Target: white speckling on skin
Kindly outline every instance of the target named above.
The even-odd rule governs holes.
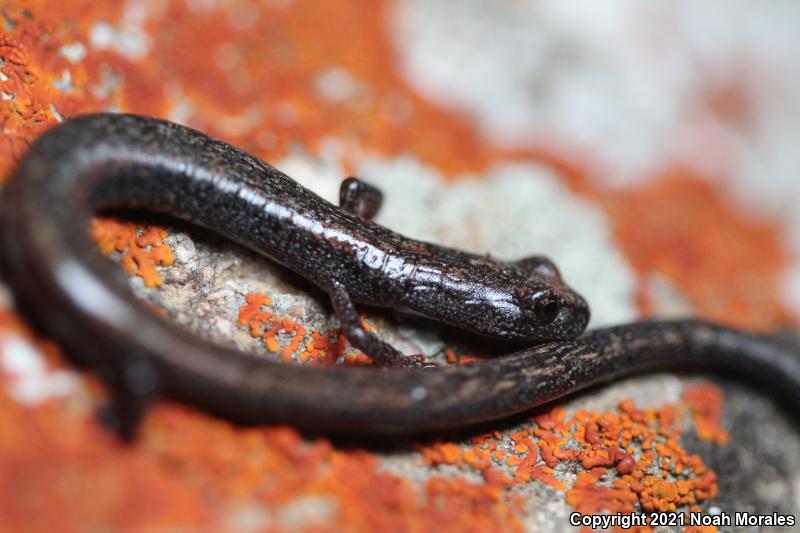
[[[46,363],[41,353],[27,341],[19,337],[11,337],[3,340],[0,346],[0,365],[3,371],[12,378],[7,386],[9,394],[17,401],[24,405],[33,406],[43,403],[52,398],[67,396],[76,391],[79,385],[79,379],[75,373],[61,370],[47,371]]]

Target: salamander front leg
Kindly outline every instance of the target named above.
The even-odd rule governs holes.
[[[363,181],[355,177],[349,177],[342,182],[340,188],[340,199],[339,203],[341,208],[351,213],[362,217],[367,220],[371,220],[375,217],[381,206],[383,201],[383,194],[378,188]]]
[[[102,422],[116,432],[124,441],[131,441],[135,437],[139,424],[157,391],[159,379],[157,370],[153,363],[144,357],[130,357],[108,369],[103,378],[109,390],[110,396],[109,403],[100,409],[99,415]]]
[[[329,294],[335,313],[339,319],[342,331],[352,345],[366,354],[379,364],[385,366],[396,366],[412,367],[431,366],[426,364],[421,354],[406,356],[399,351],[364,328],[354,305],[344,286],[338,283],[334,283],[329,290]]]

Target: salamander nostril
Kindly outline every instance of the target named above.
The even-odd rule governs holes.
[[[536,317],[544,323],[550,323],[554,321],[558,314],[560,309],[559,303],[556,299],[547,297],[541,299],[535,303],[534,310]]]

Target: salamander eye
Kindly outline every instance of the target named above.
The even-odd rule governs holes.
[[[559,313],[560,307],[558,300],[552,297],[546,296],[545,297],[539,298],[534,305],[534,315],[543,323],[548,324],[554,321]]]

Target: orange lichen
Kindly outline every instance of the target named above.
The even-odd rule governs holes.
[[[273,302],[270,297],[260,294],[246,294],[246,304],[239,309],[238,323],[248,327],[251,336],[262,338],[267,349],[272,353],[280,352],[280,359],[285,362],[297,361],[302,363],[322,365],[334,364],[341,360],[345,364],[372,365],[372,360],[363,353],[353,354],[345,353],[347,346],[346,338],[333,329],[324,333],[312,331],[309,340],[304,343],[307,335],[306,329],[294,320],[274,316],[273,311],[263,309]],[[361,324],[370,331],[376,331],[379,326],[371,324],[362,315]],[[291,340],[282,347],[278,336],[283,332],[291,335]],[[299,351],[302,344],[303,350]]]
[[[240,307],[238,321],[239,323],[248,327],[252,337],[261,337],[268,350],[273,353],[280,352],[280,359],[285,362],[291,362],[295,353],[298,349],[306,334],[306,329],[292,319],[274,317],[274,313],[261,307],[271,304],[272,300],[267,296],[260,294],[247,294],[246,299],[246,305]],[[282,332],[287,333],[291,336],[291,340],[282,348],[278,336]]]
[[[238,324],[249,326],[251,335],[258,338],[261,334],[261,328],[272,316],[272,311],[263,311],[262,307],[272,304],[272,299],[265,295],[256,293],[246,294],[246,305],[239,307]]]
[[[431,467],[445,464],[474,469],[493,479],[501,478],[505,487],[537,481],[566,492],[566,501],[580,513],[652,511],[672,511],[695,508],[697,504],[713,499],[717,492],[716,474],[705,465],[699,456],[690,454],[681,447],[679,438],[683,431],[677,422],[683,409],[695,410],[693,404],[667,405],[657,408],[639,410],[631,400],[626,400],[614,411],[600,413],[578,410],[570,417],[563,408],[556,407],[534,418],[535,425],[505,436],[497,433],[472,439],[472,448],[452,442],[439,442],[420,447],[422,464]],[[576,482],[570,487],[558,479],[554,473],[559,464],[580,464]],[[713,404],[721,400],[721,391],[710,385],[703,385],[703,393],[688,391],[688,398],[712,397]],[[496,468],[511,469],[512,477],[497,475]],[[651,529],[639,528],[642,533]]]
[[[478,359],[474,356],[462,353],[458,353],[452,348],[448,346],[445,350],[445,358],[447,363],[454,364],[467,365],[475,363]]]
[[[247,294],[245,298],[246,303],[239,308],[239,324],[247,327],[252,337],[261,337],[270,353],[280,352],[280,359],[285,362],[297,361],[303,363],[325,365],[335,364],[341,357],[345,363],[362,364],[371,362],[363,354],[353,355],[349,357],[344,354],[347,343],[346,338],[332,329],[324,334],[312,330],[310,340],[303,342],[306,338],[306,329],[293,320],[274,316],[273,312],[264,308],[272,303],[272,298],[262,294]],[[281,348],[280,333],[290,334],[291,339]],[[367,324],[366,320],[362,319],[362,324]],[[303,350],[299,351],[302,344]]]
[[[719,388],[706,384],[699,384],[685,389],[682,398],[683,402],[689,406],[698,436],[704,440],[716,442],[720,444],[727,444],[729,440],[729,434],[721,427],[722,413],[722,393]]]
[[[735,209],[714,186],[685,172],[676,171],[643,186],[625,191],[605,200],[615,221],[618,241],[635,268],[645,275],[659,273],[682,289],[700,314],[710,319],[720,320],[743,327],[769,329],[789,322],[790,316],[780,302],[783,274],[790,265],[791,256],[782,242],[782,234],[773,223],[758,220]],[[646,312],[652,310],[646,293],[639,299]]]
[[[299,360],[304,363],[309,363],[323,365],[335,364],[339,358],[344,352],[346,345],[346,338],[342,335],[338,335],[336,331],[331,330],[324,335],[316,331],[312,332],[311,339],[305,346],[305,350],[299,354]]]
[[[115,251],[121,253],[120,262],[124,270],[130,275],[137,275],[143,279],[145,286],[150,287],[161,286],[163,282],[156,269],[156,265],[167,266],[173,265],[173,259],[170,247],[163,240],[167,235],[166,230],[153,226],[140,226],[127,222],[122,222],[112,218],[98,218],[93,219],[89,235],[96,241],[101,252],[106,255],[110,255]]]
[[[100,72],[81,63],[73,64],[60,51],[62,45],[83,41],[87,28],[84,23],[75,23],[78,12],[99,17],[113,16],[120,8],[112,2],[86,10],[88,5],[54,8],[52,2],[43,1],[5,2],[0,23],[0,89],[4,95],[0,103],[0,120],[3,126],[0,163],[0,183],[6,178],[12,166],[34,138],[62,117],[103,107],[109,103],[108,95],[94,90],[100,83]],[[64,24],[62,16],[71,18],[72,22]]]

